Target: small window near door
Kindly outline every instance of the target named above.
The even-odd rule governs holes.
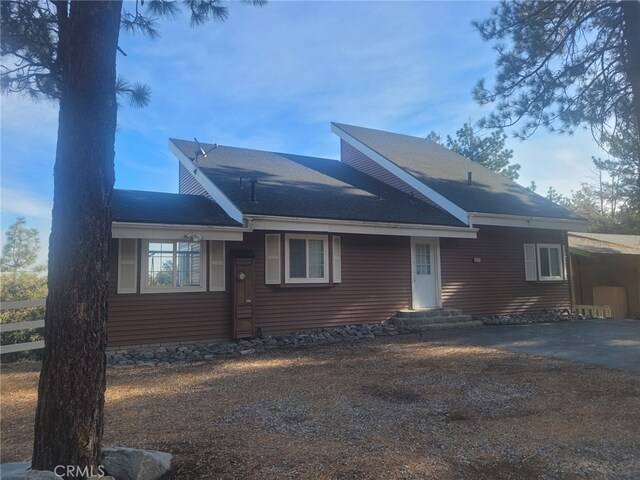
[[[415,247],[416,274],[423,275],[431,275],[431,265],[430,244],[416,244]]]

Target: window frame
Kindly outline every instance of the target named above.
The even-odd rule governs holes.
[[[563,250],[562,245],[560,244],[536,243],[536,257],[538,273],[538,281],[544,282],[551,281],[561,281],[565,280],[565,272]],[[556,276],[551,275],[547,276],[542,276],[541,253],[541,249],[556,249],[558,252],[558,264],[560,275]],[[551,255],[549,255],[549,273],[552,273]]]
[[[285,234],[284,244],[284,278],[285,284],[329,284],[330,265],[329,264],[329,235],[292,234]],[[290,239],[298,240],[305,240],[306,268],[306,273],[307,277],[303,278],[290,278]],[[309,278],[309,253],[308,240],[321,240],[323,243],[323,277],[319,278]]]
[[[197,292],[203,292],[207,291],[208,279],[208,269],[207,246],[206,241],[194,242],[189,242],[185,240],[179,240],[161,239],[157,240],[151,239],[143,239],[141,254],[142,259],[140,285],[140,294],[157,293],[174,293]],[[173,252],[174,280],[175,284],[175,272],[177,249],[177,243],[200,243],[200,274],[201,280],[199,286],[182,286],[160,287],[148,286],[149,272],[149,247],[150,243],[173,243],[175,248]]]

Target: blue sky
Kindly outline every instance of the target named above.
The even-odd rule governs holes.
[[[118,72],[130,80],[148,84],[152,90],[151,105],[143,109],[122,108],[119,113],[116,147],[116,188],[177,192],[177,162],[166,148],[170,136],[229,145],[331,158],[339,158],[339,141],[330,131],[331,120],[420,136],[434,130],[442,134],[453,133],[468,119],[476,120],[490,110],[474,103],[471,91],[478,78],[493,78],[495,57],[490,44],[483,43],[470,22],[489,16],[493,2],[339,2],[275,1],[262,8],[231,4],[229,20],[192,29],[186,16],[160,25],[161,38],[154,43],[145,38],[121,35],[120,44],[127,56],[118,56]],[[1,97],[1,189],[3,233],[19,214],[26,216],[29,224],[40,229],[44,247],[49,234],[58,108],[51,102],[34,103],[17,95]],[[534,179],[543,195],[550,185],[567,195],[591,175],[591,155],[602,155],[586,131],[568,136],[539,132],[525,143],[511,138],[508,146],[514,150],[514,161],[522,165],[520,183],[527,185]],[[46,251],[43,246],[41,261],[46,261]]]

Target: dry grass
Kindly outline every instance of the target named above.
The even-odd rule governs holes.
[[[108,380],[105,443],[163,450],[174,454],[175,479],[224,479],[305,478],[354,479],[363,478],[412,479],[640,478],[640,376],[552,359],[518,355],[485,348],[443,346],[406,338],[368,341],[354,346],[341,345],[269,352],[262,355],[164,367],[109,370]],[[2,437],[2,462],[28,459],[32,442],[32,424],[36,398],[37,364],[22,364],[5,368],[1,375]]]

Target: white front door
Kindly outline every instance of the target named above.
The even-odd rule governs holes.
[[[438,307],[437,288],[438,272],[437,244],[435,239],[430,239],[414,238],[412,241],[412,265],[413,287],[413,309]]]

